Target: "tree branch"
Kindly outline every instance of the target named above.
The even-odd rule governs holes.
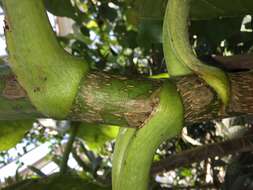
[[[3,3],[6,14],[6,25],[5,29],[12,70],[16,75],[21,86],[18,84],[13,75],[0,74],[6,77],[0,85],[1,90],[0,101],[4,103],[0,105],[0,110],[7,113],[0,113],[0,117],[4,119],[13,119],[23,117],[27,117],[30,112],[34,118],[43,114],[49,117],[95,123],[118,125],[124,127],[140,127],[150,116],[159,104],[159,95],[161,87],[167,81],[144,79],[146,78],[128,78],[120,76],[115,76],[96,71],[90,72],[88,64],[66,53],[58,43],[48,21],[48,20],[42,0],[35,1],[33,0],[18,1],[14,0],[4,0]],[[200,79],[195,76],[190,76],[174,79],[178,89],[181,94],[185,110],[185,123],[192,123],[199,122],[216,118],[220,118],[245,114],[253,115],[253,73],[238,73],[229,75],[231,86],[231,103],[226,111],[221,112],[221,103],[218,99],[216,93]],[[38,111],[37,113],[32,105],[34,105]]]
[[[155,101],[160,88],[166,80],[153,80],[145,78],[128,78],[120,76],[111,75],[104,73],[94,72],[87,75],[86,81],[81,84],[76,100],[73,104],[71,113],[65,118],[70,120],[102,124],[111,124],[126,127],[138,127],[149,115],[156,106]],[[231,86],[231,101],[226,112],[220,112],[221,103],[218,99],[214,91],[200,79],[193,75],[173,79],[182,97],[185,111],[185,120],[186,124],[190,124],[198,122],[207,121],[213,119],[244,115],[253,115],[253,73],[247,72],[241,73],[233,73],[229,75]],[[20,86],[15,77],[7,67],[0,67],[0,99],[0,120],[9,120],[34,118],[41,117],[45,117],[38,111],[33,106],[22,87]]]
[[[247,55],[242,55],[224,56],[212,56],[212,58],[218,62],[222,67],[229,71],[247,70],[252,70],[253,68],[253,54],[245,54]]]
[[[152,175],[153,174],[164,171],[165,170],[172,170],[179,167],[189,166],[191,164],[197,162],[199,162],[208,158],[218,156],[220,157],[241,152],[245,152],[252,151],[253,149],[253,135],[248,135],[250,136],[246,136],[229,140],[227,141],[213,144],[209,144],[204,146],[199,147],[189,150],[184,151],[175,155],[171,156],[166,159],[159,161],[153,164],[153,166],[151,170]]]

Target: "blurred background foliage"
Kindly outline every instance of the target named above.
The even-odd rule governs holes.
[[[89,62],[92,68],[108,72],[132,76],[141,75],[145,77],[162,78],[167,78],[162,47],[162,23],[163,15],[167,1],[161,0],[135,0],[45,0],[46,9],[57,17],[67,17],[73,21],[72,32],[64,36],[58,36],[59,42],[68,52]],[[210,64],[217,64],[212,55],[228,56],[237,54],[252,53],[253,36],[252,29],[252,17],[253,3],[249,0],[240,1],[236,0],[232,3],[227,0],[199,1],[195,0],[191,11],[190,40],[199,58]],[[62,181],[71,180],[77,189],[82,185],[88,189],[110,189],[111,181],[111,163],[114,141],[119,127],[111,126],[99,126],[88,124],[80,124],[71,153],[72,158],[77,162],[78,168],[69,168],[68,173],[69,177],[55,175],[45,178],[45,174],[37,168],[29,166],[31,172],[22,176],[17,170],[15,178],[9,178],[4,182],[14,189],[28,189],[27,183],[32,188],[34,181],[42,185],[35,188],[49,188],[48,183],[52,189],[59,188],[63,189]],[[245,153],[241,155],[210,158],[186,167],[181,167],[171,171],[166,171],[153,175],[150,189],[224,189],[228,190],[235,189],[252,189],[252,179],[253,175],[251,153]],[[184,127],[182,135],[162,144],[157,151],[154,160],[160,160],[174,154],[202,145],[220,142],[238,136],[251,133],[252,118],[239,117],[226,120],[220,120],[195,124],[191,126]],[[26,148],[30,144],[37,146],[49,141],[50,152],[45,159],[52,161],[60,167],[63,159],[64,151],[67,142],[70,138],[69,128],[71,124],[66,121],[56,121],[54,126],[45,126],[40,121],[36,121],[30,131],[22,141],[23,152],[14,159],[8,150],[1,152],[0,167],[4,166],[26,153]],[[13,129],[9,128],[7,132],[1,130],[0,139],[1,147],[7,138],[13,139],[13,145],[21,138],[18,131],[12,132],[13,136],[9,137],[5,134]],[[40,177],[44,177],[49,183],[40,182]],[[4,129],[6,122],[0,122],[0,128]],[[23,133],[33,124],[27,123]],[[8,127],[16,124],[9,123]],[[5,150],[11,147],[6,145]],[[66,186],[67,190],[72,188]],[[19,127],[24,126],[23,122]]]

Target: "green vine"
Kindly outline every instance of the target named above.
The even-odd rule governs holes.
[[[89,68],[88,64],[66,53],[58,43],[50,25],[47,17],[43,2],[42,0],[24,0],[20,1],[16,0],[3,0],[6,18],[5,35],[6,33],[7,43],[9,54],[9,63],[18,80],[26,91],[30,99],[38,111],[47,116],[58,118],[63,118],[67,116],[69,112],[77,92],[80,81],[87,72]]]
[[[113,170],[112,175],[113,179],[113,190],[148,190],[148,185],[150,169],[156,149],[165,140],[175,136],[179,133],[183,125],[183,107],[180,96],[172,82],[166,82],[159,92],[159,103],[155,111],[150,116],[145,125],[140,129],[122,129],[116,141],[116,145],[114,153],[113,164]]]
[[[96,78],[96,75],[87,75],[89,68],[88,64],[66,53],[60,46],[57,41],[49,23],[42,0],[3,0],[4,8],[6,12],[6,25],[5,29],[10,57],[10,65],[18,80],[27,93],[30,99],[37,109],[45,115],[56,118],[63,118],[69,115],[73,103],[80,89],[79,85],[82,78],[86,77],[85,80]],[[122,129],[116,141],[116,147],[114,152],[112,178],[113,182],[113,190],[147,190],[148,188],[150,167],[152,163],[154,154],[158,146],[166,139],[176,136],[182,128],[184,115],[182,101],[177,89],[173,83],[168,81],[164,83],[160,89],[151,94],[148,98],[152,98],[156,101],[150,103],[153,110],[144,117],[144,122],[139,129]],[[205,81],[216,91],[224,105],[228,105],[230,88],[226,73],[217,68],[205,65],[199,60],[195,56],[189,42],[188,27],[188,21],[190,5],[191,0],[170,0],[167,7],[164,22],[163,41],[165,57],[170,76],[177,76],[195,73]],[[79,96],[88,103],[93,103],[95,98],[99,99],[103,93],[98,93],[97,97],[93,93],[86,96]],[[97,110],[102,110],[105,108],[99,102],[97,109],[89,114],[98,115]],[[110,80],[118,82],[115,78],[107,79],[107,86],[112,86]],[[112,93],[112,90],[108,87],[104,91]],[[87,89],[84,89],[82,95],[87,93]],[[154,89],[149,86],[144,89]],[[87,83],[87,87],[92,88]],[[133,85],[128,85],[129,89]],[[97,87],[96,92],[100,92]],[[135,96],[131,99],[136,100]]]
[[[201,62],[194,54],[191,46],[189,40],[188,28],[189,20],[189,14],[190,10],[191,0],[170,0],[167,5],[166,11],[164,19],[163,32],[163,43],[165,58],[169,74],[172,76],[186,75],[192,72],[196,74],[201,78],[216,91],[225,106],[228,105],[230,97],[230,85],[226,73],[219,69],[215,67],[209,66]]]
[[[160,144],[165,140],[178,134],[183,124],[183,106],[176,88],[170,83],[164,86],[161,91],[159,105],[155,113],[151,114],[145,125],[140,129],[122,129],[117,139],[113,162],[113,171],[112,175],[113,179],[113,190],[127,190],[131,189],[136,190],[148,190],[148,185],[150,168],[155,151]],[[199,60],[195,56],[189,42],[188,23],[190,4],[190,0],[170,0],[167,6],[164,22],[163,38],[164,52],[167,65],[170,75],[173,76],[187,75],[193,72],[206,81],[217,93],[225,106],[228,104],[230,88],[226,74],[221,70],[217,68],[205,65]]]

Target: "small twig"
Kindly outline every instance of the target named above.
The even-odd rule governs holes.
[[[226,69],[230,71],[239,70],[252,70],[253,68],[253,54],[246,54],[244,55],[223,56],[212,56],[214,60],[218,61],[220,65],[224,67]]]
[[[74,158],[80,167],[82,167],[83,171],[90,171],[91,170],[88,164],[85,163],[79,156],[74,149],[73,151],[72,149],[72,153]]]
[[[33,166],[29,165],[30,166],[27,166],[31,171],[35,173],[40,177],[46,177],[48,176],[39,169]]]
[[[72,122],[71,128],[70,129],[71,131],[69,139],[66,145],[66,146],[63,156],[62,162],[60,168],[60,174],[65,174],[67,170],[68,166],[68,161],[70,153],[72,149],[73,144],[78,130],[78,127],[80,123],[78,122]]]
[[[96,158],[93,153],[94,152],[89,151],[85,146],[84,142],[81,140],[79,142],[80,147],[91,163],[92,162],[96,159]]]
[[[151,171],[152,174],[155,174],[165,170],[169,171],[179,167],[188,166],[193,163],[199,162],[208,158],[212,158],[216,156],[217,156],[221,157],[226,155],[233,154],[241,152],[245,152],[252,151],[253,149],[253,135],[249,135],[242,137],[233,139],[223,142],[211,144],[184,151],[175,155],[173,155],[163,160],[157,162],[153,164]]]

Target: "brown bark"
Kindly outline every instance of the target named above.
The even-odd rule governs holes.
[[[213,56],[213,59],[219,62],[220,65],[227,70],[231,71],[240,70],[252,70],[253,68],[253,54],[244,54],[246,55],[242,55],[224,56]]]
[[[84,83],[80,89],[77,101],[71,114],[70,119],[74,120],[97,123],[104,123],[132,127],[137,127],[141,125],[143,121],[147,118],[154,108],[155,105],[156,93],[164,81],[158,80],[152,80],[136,78],[137,79],[131,79],[119,76],[112,76],[95,72],[88,75]],[[207,121],[212,119],[223,118],[242,115],[253,115],[253,73],[246,72],[244,73],[234,73],[229,75],[231,87],[231,96],[230,103],[226,110],[223,110],[221,102],[218,98],[216,93],[203,81],[194,75],[177,78],[173,79],[182,97],[185,111],[184,115],[186,124]],[[140,95],[136,97],[131,97],[131,94],[137,94],[138,88],[142,88],[146,85],[150,85],[150,87],[144,89]],[[113,90],[108,90],[108,86]],[[87,105],[89,109],[87,111]]]
[[[177,80],[177,86],[181,94],[184,105],[185,111],[185,119],[186,123],[193,123],[211,120],[211,119],[224,118],[233,116],[246,115],[253,115],[253,73],[249,72],[237,73],[229,74],[230,83],[231,87],[231,94],[230,101],[229,105],[226,110],[222,110],[221,103],[217,97],[216,93],[208,86],[202,81],[198,78],[194,76],[183,77]]]
[[[158,91],[164,80],[136,79],[130,79],[125,77],[115,76],[93,72],[86,77],[86,81],[80,89],[80,98],[83,98],[83,102],[89,104],[90,110],[84,109],[78,109],[75,105],[68,119],[79,121],[89,121],[95,123],[105,123],[110,124],[112,120],[114,125],[137,127],[152,111],[155,106],[156,92]],[[185,110],[185,121],[187,124],[205,121],[213,119],[244,115],[253,115],[253,73],[247,72],[242,73],[233,73],[229,75],[231,86],[231,100],[229,106],[225,111],[221,109],[221,103],[216,94],[208,85],[196,76],[192,75],[173,79],[178,89],[181,94]],[[18,83],[13,84],[13,75],[9,72],[0,73],[1,80],[0,107],[0,120],[9,119],[11,120],[42,116],[36,111]],[[141,93],[134,89],[143,88],[146,84],[145,88]],[[109,89],[115,87],[113,95]],[[11,92],[21,92],[16,96]],[[104,115],[99,115],[102,109]],[[74,103],[78,106],[78,101]],[[12,93],[6,93],[7,91]],[[99,89],[101,93],[98,93]]]
[[[212,144],[210,144],[189,150],[184,151],[175,155],[170,156],[166,159],[159,161],[153,164],[153,166],[151,170],[152,175],[153,174],[167,170],[172,170],[179,167],[189,166],[191,164],[197,162],[199,162],[208,158],[212,158],[216,156],[222,157],[223,156],[236,153],[252,151],[253,149],[253,134],[248,136],[233,139],[223,142]]]
[[[34,107],[31,103],[25,92],[25,91],[20,85],[16,79],[16,78],[11,72],[9,68],[5,65],[0,65],[0,120],[8,120],[27,119],[31,119],[39,117],[42,117],[42,113],[41,115]]]
[[[73,120],[79,120],[90,123],[110,124],[129,127],[140,127],[156,107],[158,94],[157,92],[161,86],[161,81],[157,80],[150,80],[143,78],[129,78],[115,75],[111,75],[101,72],[91,72],[84,80],[81,86],[74,102],[70,117]]]

